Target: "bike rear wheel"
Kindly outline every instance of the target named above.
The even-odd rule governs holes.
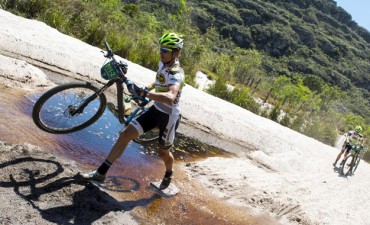
[[[157,140],[158,140],[159,136],[159,129],[157,128],[155,128],[139,136],[138,138],[134,139],[135,142],[142,143],[146,143],[151,142]]]
[[[346,176],[350,174],[351,173],[354,157],[353,155],[348,155],[344,161],[344,164],[342,166],[342,175]]]
[[[76,109],[89,97],[95,95],[99,89],[88,82],[72,82],[74,83],[63,84],[53,88],[43,94],[36,102],[33,108],[32,116],[34,122],[40,129],[50,133],[59,134],[71,133],[85,128],[95,122],[104,112],[107,102],[105,95],[103,93],[97,94],[97,97],[93,100],[80,112],[72,115],[72,112]]]

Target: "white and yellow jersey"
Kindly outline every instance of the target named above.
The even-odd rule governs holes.
[[[181,112],[179,105],[179,101],[181,96],[181,92],[183,87],[185,83],[185,77],[184,72],[180,65],[179,61],[177,61],[170,67],[165,67],[161,61],[159,64],[159,69],[156,76],[156,81],[154,82],[155,92],[167,92],[169,89],[169,85],[179,85],[179,91],[172,105],[168,105],[160,102],[155,102],[154,105],[158,110],[170,115],[179,115]]]
[[[350,131],[345,135],[347,135],[349,142],[357,144],[357,145],[362,144],[363,136],[361,134],[357,133],[354,131]]]

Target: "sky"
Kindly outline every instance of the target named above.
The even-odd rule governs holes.
[[[333,0],[337,2],[337,6],[341,7],[345,10],[352,16],[352,20],[354,20],[358,25],[363,27],[369,31],[370,31],[370,0]]]

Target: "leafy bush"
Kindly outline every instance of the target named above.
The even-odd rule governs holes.
[[[208,90],[206,91],[210,94],[225,100],[228,100],[229,98],[229,93],[227,87],[224,82],[221,78],[218,78],[214,84],[210,86]]]
[[[283,117],[280,122],[280,124],[287,127],[291,127],[292,123],[290,116],[286,113]]]
[[[280,104],[278,104],[274,106],[269,115],[269,118],[274,121],[278,122],[278,119],[281,111],[280,106]]]
[[[259,105],[251,96],[249,88],[243,87],[241,88],[236,88],[232,90],[229,96],[230,100],[233,104],[238,105],[243,108],[248,109],[248,110],[257,114],[258,114],[259,109]]]
[[[315,121],[310,124],[307,125],[304,131],[304,134],[308,136],[312,137],[320,141],[329,145],[334,146],[336,142],[337,134],[335,130],[330,124],[323,123],[320,121]]]
[[[21,14],[21,15],[27,18],[32,18],[36,17],[41,14],[41,13],[47,9],[47,1],[45,0],[4,0],[0,2],[0,8],[9,9],[14,12],[22,13]]]
[[[305,124],[305,120],[302,112],[298,112],[296,118],[293,120],[291,128],[294,130],[302,133],[304,122]]]

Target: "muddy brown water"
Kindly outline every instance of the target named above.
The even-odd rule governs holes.
[[[179,194],[171,198],[160,197],[148,187],[148,183],[162,177],[164,170],[163,164],[156,153],[156,143],[142,144],[131,142],[123,155],[112,167],[106,182],[101,188],[120,201],[131,204],[130,213],[142,224],[251,224],[276,224],[268,216],[253,217],[246,208],[238,207],[229,204],[208,193],[201,184],[188,178],[184,171],[180,170],[180,165],[215,156],[228,157],[233,155],[224,150],[204,143],[194,138],[190,138],[178,132],[173,152],[176,159],[174,167],[176,172],[174,181],[181,190]],[[112,120],[106,114],[95,124],[78,132],[64,135],[55,135],[43,132],[34,125],[31,116],[32,109],[34,102],[41,93],[25,93],[1,86],[0,98],[1,126],[0,140],[21,144],[26,142],[52,151],[56,154],[75,161],[83,172],[97,167],[103,161],[123,127],[117,120]]]

